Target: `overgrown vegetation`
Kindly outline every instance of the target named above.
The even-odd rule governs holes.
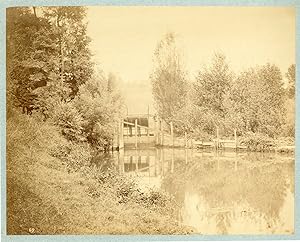
[[[89,48],[89,39],[86,34],[85,7],[34,7],[32,8],[11,8],[7,10],[7,194],[8,234],[162,234],[185,233],[191,231],[179,225],[176,221],[176,210],[172,202],[172,198],[163,193],[156,191],[143,192],[127,177],[118,175],[113,167],[105,171],[91,164],[96,152],[108,150],[112,143],[113,133],[122,113],[122,98],[115,74],[106,75],[103,71],[96,71],[91,59]]]
[[[107,167],[105,173],[102,167],[90,164],[90,153],[81,146],[65,139],[63,135],[59,133],[59,129],[48,122],[40,124],[34,118],[13,111],[7,121],[7,189],[8,201],[7,205],[8,211],[8,234],[134,234],[164,234],[189,233],[192,229],[178,225],[176,221],[176,209],[174,205],[173,198],[159,191],[142,192],[132,179],[119,175],[113,166]]]
[[[159,43],[155,55],[154,70],[151,76],[153,91],[159,117],[168,123],[172,121],[176,127],[175,131],[179,134],[185,131],[197,139],[208,139],[215,138],[217,128],[220,135],[224,137],[232,136],[235,128],[239,137],[246,137],[250,133],[261,134],[273,139],[280,137],[294,137],[294,113],[295,77],[295,64],[291,65],[285,74],[286,84],[284,88],[284,78],[281,71],[276,65],[269,63],[244,70],[239,73],[233,73],[224,54],[215,52],[211,62],[207,66],[200,68],[199,72],[195,79],[187,80],[187,72],[182,68],[184,62],[176,46],[176,39],[174,34],[167,34]],[[162,73],[162,67],[175,66],[168,69],[170,74],[160,75],[156,73]]]
[[[240,142],[241,144],[246,146],[250,151],[271,151],[275,150],[276,146],[274,139],[260,133],[249,133],[245,136],[247,137],[243,137]]]
[[[77,143],[87,142],[94,148],[105,149],[110,145],[112,138],[112,130],[122,111],[122,100],[115,76],[111,74],[107,76],[101,71],[95,71],[94,65],[91,60],[91,55],[89,49],[89,38],[86,34],[85,7],[46,7],[44,8],[11,8],[7,10],[7,84],[8,102],[15,108],[20,107],[24,113],[43,117],[44,121],[49,119],[55,125],[59,127],[62,133],[67,139]]]

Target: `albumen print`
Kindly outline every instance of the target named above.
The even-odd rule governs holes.
[[[294,217],[295,197],[295,130],[296,8],[291,6],[243,6],[24,6],[6,8],[6,179],[7,235],[187,235],[214,235],[292,235],[295,231]]]

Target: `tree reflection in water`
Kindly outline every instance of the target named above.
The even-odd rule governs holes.
[[[182,206],[181,217],[183,222],[196,227],[197,231],[203,233],[215,233],[220,234],[235,233],[292,233],[294,229],[293,222],[293,209],[289,209],[290,214],[286,214],[281,212],[284,206],[293,208],[294,204],[294,161],[292,157],[275,154],[263,154],[251,153],[249,154],[240,154],[235,157],[225,157],[220,154],[208,157],[195,157],[186,164],[180,161],[175,162],[175,168],[173,173],[167,173],[162,182],[162,188],[175,196],[177,202]],[[292,197],[288,202],[287,197]]]

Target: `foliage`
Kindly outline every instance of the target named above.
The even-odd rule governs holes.
[[[284,98],[286,97],[283,87],[282,75],[278,67],[272,64],[268,63],[264,65],[247,69],[236,75],[231,70],[227,62],[224,54],[219,53],[215,53],[210,66],[202,68],[199,72],[195,82],[191,85],[186,82],[184,77],[183,66],[179,55],[176,51],[175,39],[173,35],[169,34],[159,43],[156,53],[156,68],[151,77],[153,90],[153,94],[157,107],[159,115],[167,122],[173,121],[175,130],[177,134],[182,135],[186,131],[189,135],[199,139],[215,137],[217,127],[221,136],[227,137],[232,135],[234,128],[239,136],[244,135],[248,132],[255,132],[262,133],[273,138],[281,135],[288,136],[293,136],[293,115],[294,111],[286,105]],[[291,65],[286,75],[289,80],[289,92],[292,96],[295,74],[295,65]],[[172,71],[178,68],[177,75],[172,75],[179,78],[175,81],[170,78]],[[182,72],[182,79],[178,76]],[[168,76],[162,73],[168,72]],[[172,84],[169,80],[173,80]]]
[[[169,197],[158,191],[143,193],[128,178],[94,169],[91,163],[95,150],[107,149],[111,143],[115,127],[121,117],[122,107],[122,99],[118,85],[118,79],[112,73],[106,77],[102,72],[99,76],[93,73],[88,46],[89,39],[86,35],[85,9],[81,7],[34,7],[32,8],[16,8],[8,9],[7,20],[8,35],[7,74],[8,94],[7,133],[8,221],[8,230],[10,234],[35,233],[39,234],[110,233],[172,233],[187,232],[174,219],[174,208]],[[15,107],[21,107],[27,115],[17,112]],[[126,223],[132,225],[126,227]]]
[[[173,216],[176,211],[176,207],[174,207],[174,198],[168,194],[162,191],[154,189],[141,190],[135,180],[125,175],[120,174],[115,170],[113,166],[108,169],[104,172],[99,172],[99,169],[94,166],[89,169],[86,174],[88,176],[92,176],[101,186],[113,191],[116,196],[117,200],[119,204],[134,203],[138,204],[146,208],[152,209],[152,211],[156,211],[169,214]],[[98,189],[92,189],[92,196],[95,196],[95,191]]]
[[[216,133],[216,128],[217,126],[220,130],[222,127],[225,131],[225,117],[227,112],[226,99],[233,81],[234,75],[226,61],[226,56],[220,53],[215,53],[213,57],[211,65],[208,67],[203,68],[203,70],[199,71],[196,81],[193,85],[192,93],[191,98],[194,105],[194,110],[190,111],[194,114],[194,129],[196,132],[197,136],[214,136]]]
[[[285,75],[288,80],[288,89],[287,87],[288,97],[290,98],[294,98],[295,94],[295,82],[296,80],[295,73],[296,75],[295,71],[296,67],[295,64],[292,64],[288,69],[287,73]]]
[[[51,119],[55,125],[59,126],[61,129],[62,134],[68,139],[68,140],[77,142],[80,141],[86,141],[86,139],[85,135],[83,131],[84,120],[82,116],[74,106],[72,102],[68,102],[70,103],[59,103],[56,107],[56,108],[51,115]]]
[[[152,73],[150,77],[152,84],[152,90],[157,110],[159,117],[168,122],[173,121],[176,114],[178,112],[184,107],[186,101],[187,89],[187,80],[186,73],[184,69],[183,61],[177,46],[175,35],[172,33],[168,33],[158,44],[155,51],[154,58],[154,65]]]
[[[117,86],[117,79],[112,73],[106,78],[103,74],[97,77],[93,73],[93,64],[90,59],[89,44],[90,40],[86,33],[86,24],[85,19],[86,11],[84,7],[35,7],[31,8],[10,8],[7,12],[7,37],[8,49],[7,58],[8,62],[7,69],[8,102],[11,106],[22,107],[23,113],[32,114],[33,109],[42,114],[45,120],[49,119],[52,123],[60,128],[62,133],[68,140],[76,143],[87,142],[97,148],[105,148],[110,145],[115,124],[120,114],[121,100],[120,92]]]
[[[282,77],[279,68],[274,65],[268,64],[250,69],[241,73],[236,80],[231,91],[230,98],[234,103],[233,111],[239,118],[238,128],[243,133],[248,131],[264,133],[271,136],[278,135],[280,132],[281,127],[284,121],[283,117],[285,112],[284,105],[284,92],[282,86]]]
[[[33,110],[40,110],[47,118],[53,107],[59,101],[67,101],[75,97],[78,91],[79,87],[89,79],[92,73],[92,64],[88,47],[89,39],[86,35],[86,24],[84,23],[85,9],[82,7],[47,7],[39,8],[33,7],[33,9],[29,8],[9,8],[7,11],[7,56],[8,90],[9,96],[13,101],[15,106],[22,107],[23,111],[30,115]]]
[[[275,149],[276,145],[274,139],[271,138],[265,135],[260,133],[256,133],[248,132],[245,136],[240,139],[240,144],[247,146],[247,149],[251,151],[259,151],[257,152],[264,151],[270,151]]]
[[[80,114],[81,114],[84,121],[81,126],[88,142],[95,147],[102,147],[107,148],[111,143],[116,125],[117,125],[121,115],[123,105],[122,102],[122,98],[116,83],[114,83],[113,75],[111,73],[107,79],[103,74],[88,81],[88,82],[79,88],[78,96],[74,100],[74,105]]]
[[[92,64],[90,60],[90,51],[88,47],[90,40],[86,33],[87,25],[84,20],[86,13],[86,9],[83,7],[50,7],[44,9],[44,15],[47,20],[52,23],[53,31],[57,37],[57,46],[59,49],[60,67],[60,76],[69,86],[71,90],[70,98],[74,98],[79,90],[79,86],[89,80],[92,74]]]
[[[53,36],[47,31],[50,27],[49,23],[43,19],[38,19],[29,8],[9,8],[7,11],[7,74],[8,92],[9,96],[13,101],[15,106],[22,107],[23,112],[31,113],[34,108],[34,103],[37,96],[32,91],[37,88],[45,86],[48,78],[49,77],[55,76],[55,58],[53,58],[56,53]]]
[[[287,73],[285,75],[288,80],[288,82],[286,90],[286,94],[287,100],[285,101],[286,115],[285,124],[283,125],[281,135],[283,136],[287,136],[294,137],[295,135],[295,80],[296,82],[295,75],[295,64],[292,64],[288,69]]]
[[[208,136],[205,134],[215,135],[217,126],[219,129],[219,133],[223,136],[229,136],[233,133],[233,129],[237,129],[238,135],[245,135],[248,131],[255,132],[259,132],[274,137],[280,135],[285,122],[284,91],[282,85],[282,78],[279,68],[274,65],[268,64],[249,69],[240,73],[239,75],[235,76],[226,64],[224,55],[216,54],[214,58],[212,66],[204,71],[200,72],[194,85],[193,96],[194,107],[192,113],[197,116],[194,119],[194,129],[200,135]]]
[[[120,113],[122,110],[122,100],[116,83],[113,88],[110,80],[109,80],[104,76],[95,77],[91,79],[84,84],[80,86],[77,96],[72,100],[68,102],[59,102],[53,110],[51,117],[52,122],[56,125],[60,127],[62,133],[68,140],[76,143],[87,142],[94,148],[101,149],[107,149],[111,143],[113,138],[114,128],[120,117]]]
[[[104,173],[101,169],[91,165],[88,161],[92,153],[90,147],[67,141],[60,133],[58,128],[51,125],[49,121],[41,122],[34,117],[19,113],[15,110],[11,110],[7,123],[7,205],[8,234],[143,234],[162,234],[189,233],[190,229],[180,225],[175,221],[174,207],[169,197],[165,194],[155,191],[143,194],[134,183],[127,176],[119,176],[114,169],[109,169]]]
[[[230,69],[226,61],[226,56],[220,53],[215,53],[210,68],[203,68],[203,70],[199,72],[198,76],[196,77],[196,81],[194,85],[195,92],[194,99],[194,103],[200,107],[204,107],[212,111],[217,114],[221,117],[224,113],[224,100],[225,96],[228,91],[233,79],[233,73]]]

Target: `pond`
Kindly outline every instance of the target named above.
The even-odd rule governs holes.
[[[178,207],[178,220],[183,224],[193,227],[196,233],[207,234],[290,234],[294,232],[294,156],[275,153],[258,153],[207,151],[200,151],[189,149],[154,149],[128,150],[123,150],[114,155],[115,162],[118,166],[119,172],[134,177],[141,189],[153,188],[162,190],[174,196]]]

